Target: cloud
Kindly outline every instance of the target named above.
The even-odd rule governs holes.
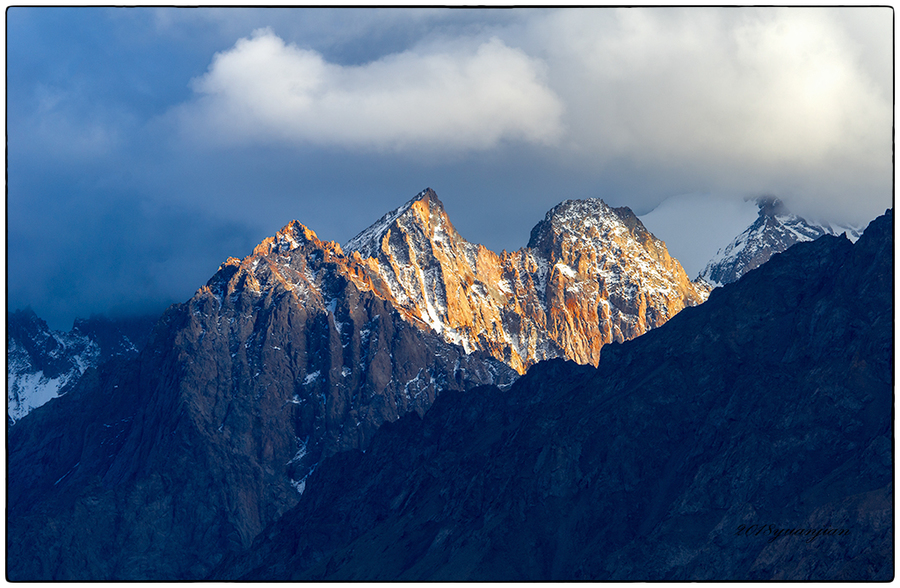
[[[565,125],[571,132],[566,138],[571,154],[594,166],[624,160],[657,174],[672,170],[693,176],[692,190],[773,191],[804,204],[850,210],[853,206],[840,203],[848,192],[879,194],[889,202],[892,130],[891,81],[872,74],[887,71],[879,62],[891,52],[891,36],[882,34],[881,20],[892,18],[890,9],[854,12],[850,9],[698,9],[670,10],[658,9],[562,10],[532,23],[528,50],[548,63],[548,85],[566,101]],[[878,33],[878,43],[857,41],[867,25]],[[854,16],[852,28],[844,25],[847,11]]]
[[[133,118],[125,113],[112,108],[100,109],[89,104],[80,88],[61,88],[52,86],[38,85],[31,97],[31,111],[10,121],[8,125],[9,146],[14,149],[13,160],[25,154],[45,160],[61,161],[82,164],[98,160],[109,155],[122,145],[123,131],[133,125]]]
[[[888,8],[755,8],[499,10],[431,9],[73,9],[15,8],[8,12],[8,263],[10,308],[31,303],[41,315],[56,313],[69,329],[72,315],[106,311],[111,304],[184,299],[229,255],[240,256],[293,217],[310,226],[323,238],[343,241],[427,185],[438,191],[460,233],[495,250],[519,248],[545,211],[565,198],[596,197],[645,215],[672,194],[708,194],[715,202],[677,199],[653,212],[648,224],[688,266],[701,267],[707,255],[743,229],[744,216],[729,214],[745,206],[744,196],[775,193],[801,216],[844,223],[866,223],[892,204],[893,12]],[[410,157],[429,149],[435,156]]]
[[[645,227],[657,237],[665,241],[669,253],[681,263],[690,278],[696,278],[719,249],[726,246],[756,220],[759,208],[754,201],[722,198],[709,194],[685,194],[670,197],[649,213],[640,217]]]
[[[551,80],[565,98],[577,107],[569,112],[583,124],[571,126],[579,143],[606,154],[627,152],[662,158],[707,158],[723,152],[761,164],[786,161],[806,164],[823,160],[848,137],[864,156],[872,155],[873,135],[890,138],[890,99],[859,66],[852,43],[830,13],[813,10],[678,11],[628,9],[613,13],[575,10],[556,12],[548,23],[539,22],[552,69],[560,73]]]
[[[200,130],[221,141],[242,143],[280,141],[390,151],[417,150],[479,150],[491,148],[506,140],[548,144],[560,138],[562,106],[555,94],[542,83],[543,69],[539,62],[495,38],[471,48],[463,44],[420,52],[409,50],[356,66],[343,66],[328,62],[317,52],[286,43],[269,29],[259,29],[249,38],[242,38],[230,49],[215,55],[207,73],[191,82],[199,98],[181,110],[181,122],[194,133]]]
[[[206,74],[193,79],[194,99],[176,110],[183,133],[215,145],[297,145],[352,148],[360,152],[402,153],[495,152],[512,144],[537,146],[558,173],[564,167],[594,183],[632,184],[631,207],[648,210],[673,193],[712,191],[742,196],[776,192],[800,214],[865,221],[890,204],[892,127],[891,50],[890,9],[817,8],[617,9],[517,10],[509,17],[474,27],[480,13],[444,11],[377,11],[301,13],[306,18],[347,20],[368,43],[349,52],[371,57],[346,60],[318,35],[280,36],[264,27],[214,56]],[[406,43],[389,43],[374,33],[386,27]],[[301,47],[309,39],[318,39],[315,49]],[[280,25],[289,34],[297,23]]]

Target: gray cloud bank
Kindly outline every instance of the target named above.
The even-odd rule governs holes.
[[[243,256],[260,240],[296,217],[327,239],[342,242],[428,185],[438,192],[463,236],[497,250],[523,247],[531,227],[555,204],[567,198],[601,197],[614,206],[626,205],[670,232],[689,223],[697,239],[675,238],[669,249],[693,263],[734,236],[747,212],[745,198],[774,193],[803,217],[863,225],[892,204],[893,10],[883,8],[689,8],[456,10],[434,9],[47,9],[11,8],[8,17],[8,288],[10,307],[30,305],[66,329],[75,316],[184,299],[229,255]]]
[[[474,34],[420,41],[406,49],[362,64],[343,66],[327,62],[319,52],[285,42],[270,29],[257,31],[215,56],[206,73],[192,82],[198,97],[179,111],[182,127],[214,141],[292,141],[360,149],[447,152],[495,148],[501,140],[546,144],[548,157],[565,158],[578,167],[604,167],[624,158],[647,170],[676,167],[702,179],[708,191],[781,193],[799,212],[851,216],[859,223],[883,206],[865,206],[890,194],[892,95],[889,64],[883,57],[889,50],[891,9],[661,9],[633,9],[536,11],[507,25],[494,25]]]

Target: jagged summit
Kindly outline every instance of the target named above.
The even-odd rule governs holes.
[[[382,245],[382,241],[392,226],[404,217],[418,218],[420,220],[430,219],[432,215],[446,218],[443,204],[431,188],[426,188],[401,206],[387,213],[370,226],[348,241],[343,248],[346,252],[356,251],[363,257],[374,257],[377,251]]]
[[[264,256],[273,253],[280,253],[290,251],[308,243],[318,245],[322,244],[315,232],[296,220],[294,220],[279,231],[275,235],[262,241],[253,251],[253,255],[258,256]]]
[[[629,208],[611,208],[600,199],[568,200],[552,208],[534,229],[527,247],[501,256],[482,246],[468,242],[456,232],[436,194],[430,188],[389,213],[344,246],[359,265],[363,278],[382,296],[393,301],[408,320],[431,328],[448,342],[460,344],[468,351],[482,349],[521,372],[539,360],[562,356],[583,363],[596,363],[603,344],[630,339],[660,324],[685,307],[703,302],[707,291],[691,283],[678,262],[669,256],[664,244],[649,233]]]
[[[314,231],[294,219],[271,237],[265,239],[255,247],[251,254],[242,259],[228,257],[206,284],[205,288],[210,291],[219,299],[248,289],[257,293],[269,291],[277,285],[307,301],[310,293],[317,289],[311,286],[315,281],[315,277],[305,270],[305,266],[292,265],[295,260],[304,260],[312,254],[318,262],[330,262],[343,259],[343,251],[338,243],[321,241]]]
[[[570,234],[577,234],[592,226],[596,219],[602,220],[609,207],[601,199],[587,199],[585,200],[566,200],[555,206],[546,213],[545,218],[533,227],[527,247],[536,250],[541,251],[561,233]]]
[[[757,219],[728,245],[718,251],[698,277],[715,287],[736,281],[743,275],[765,263],[772,255],[782,252],[796,243],[815,240],[826,234],[837,235],[844,234],[853,242],[859,237],[860,232],[857,228],[811,222],[789,211],[782,201],[772,196],[764,196],[757,200],[759,211]]]
[[[560,236],[565,235],[569,238],[591,238],[600,235],[609,236],[622,234],[627,230],[642,243],[652,236],[635,214],[626,206],[615,208],[608,205],[602,199],[590,198],[578,200],[567,200],[555,206],[545,214],[545,218],[532,229],[528,247],[541,251],[551,242],[558,240]]]

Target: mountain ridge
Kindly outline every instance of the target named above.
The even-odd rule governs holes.
[[[736,282],[714,290],[705,304],[684,311],[665,325],[631,341],[605,347],[597,369],[557,359],[539,363],[505,392],[487,386],[471,399],[456,393],[443,394],[424,418],[412,414],[380,429],[366,453],[348,452],[335,456],[316,470],[314,490],[257,538],[252,548],[226,558],[210,578],[267,581],[709,581],[721,580],[888,581],[893,577],[892,389],[893,383],[893,213],[873,221],[857,243],[831,236],[794,246]]]
[[[7,572],[10,579],[96,580],[101,579],[200,579],[229,549],[246,544],[306,491],[306,479],[323,457],[347,449],[364,448],[377,427],[409,411],[425,412],[441,389],[466,389],[489,382],[508,384],[517,376],[511,368],[477,351],[470,354],[403,320],[389,302],[380,298],[348,269],[339,245],[321,241],[300,222],[293,222],[264,241],[242,260],[229,257],[188,302],[171,306],[157,322],[150,340],[137,359],[88,369],[73,391],[27,415],[9,431],[9,533],[18,540],[8,545]]]
[[[554,229],[550,214],[544,253],[528,248],[498,255],[459,237],[432,191],[427,191],[383,217],[374,258],[319,239],[311,229],[295,220],[259,244],[244,259],[228,258],[194,296],[164,312],[139,356],[87,369],[71,392],[25,416],[8,434],[8,530],[18,541],[8,544],[7,573],[11,580],[203,579],[227,554],[249,547],[257,535],[288,511],[314,487],[319,464],[334,454],[367,450],[380,427],[414,411],[419,419],[441,394],[455,390],[476,398],[483,384],[510,385],[528,361],[570,354],[582,364],[599,362],[601,347],[651,331],[683,309],[686,295],[705,297],[705,292],[665,274],[666,250],[623,209],[617,212],[598,200],[574,204],[595,211],[570,218],[580,233]],[[619,261],[621,252],[636,252],[632,260]],[[494,328],[463,332],[463,325]],[[450,315],[470,322],[443,323]],[[509,308],[484,303],[503,299]],[[517,335],[504,340],[507,327]]]
[[[451,343],[462,344],[467,350],[482,349],[522,373],[534,362],[553,357],[570,357],[581,363],[596,363],[602,344],[629,339],[659,325],[685,307],[701,303],[708,291],[703,285],[690,282],[680,265],[627,207],[613,209],[599,199],[569,200],[555,206],[533,229],[527,247],[499,254],[465,240],[454,228],[436,194],[428,188],[357,235],[344,246],[349,256],[360,264],[363,273],[381,296],[393,299],[409,321],[425,323]]]

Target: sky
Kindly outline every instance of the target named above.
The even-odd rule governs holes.
[[[229,256],[243,258],[262,240],[296,218],[325,239],[342,243],[428,186],[437,192],[461,236],[497,251],[525,246],[532,228],[552,206],[566,199],[596,198],[634,210],[694,278],[712,255],[754,220],[756,197],[775,194],[799,215],[838,223],[864,225],[892,205],[893,11],[889,8],[826,8],[312,9],[12,7],[6,11],[7,89],[7,309],[31,307],[55,329],[69,330],[75,317],[161,312],[168,304],[187,300]]]

